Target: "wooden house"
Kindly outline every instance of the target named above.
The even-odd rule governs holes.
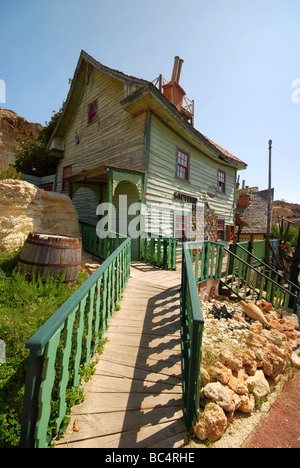
[[[182,60],[176,57],[171,81],[167,82],[161,75],[152,82],[127,75],[119,71],[106,67],[82,50],[75,72],[67,99],[61,116],[47,147],[47,153],[57,157],[56,191],[68,193],[78,210],[81,219],[92,224],[97,224],[96,207],[101,202],[113,203],[119,216],[123,216],[119,205],[120,195],[127,195],[129,205],[135,202],[142,202],[146,207],[162,203],[170,207],[171,213],[167,220],[157,219],[154,224],[161,229],[160,234],[181,240],[188,235],[187,227],[199,203],[204,207],[204,235],[215,241],[229,241],[233,236],[235,220],[235,192],[237,171],[248,167],[245,163],[225,150],[194,128],[194,102],[188,99],[179,83]],[[193,219],[192,238],[200,227]],[[187,213],[184,207],[188,202],[192,209]],[[134,245],[135,255],[138,255],[138,240]],[[128,224],[133,215],[127,217]],[[149,229],[146,223],[145,230]]]

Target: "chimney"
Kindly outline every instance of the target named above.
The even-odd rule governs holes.
[[[177,81],[178,84],[180,80],[180,79],[182,64],[184,61],[177,56],[174,59],[174,63],[172,76],[171,81]]]
[[[166,98],[181,111],[182,104],[183,98],[186,94],[179,84],[181,72],[182,65],[184,61],[177,56],[174,59],[174,63],[171,81],[163,86],[163,93]]]

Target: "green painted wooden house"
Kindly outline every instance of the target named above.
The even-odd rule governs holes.
[[[127,195],[128,206],[137,201],[145,204],[144,231],[150,231],[149,223],[157,228],[161,236],[182,238],[187,237],[194,239],[199,228],[193,215],[200,203],[204,210],[203,235],[214,241],[228,241],[232,238],[235,221],[235,192],[237,171],[248,167],[245,163],[222,148],[194,128],[194,102],[188,99],[179,83],[182,60],[176,56],[171,81],[167,82],[161,75],[152,82],[127,75],[119,71],[106,67],[82,50],[79,58],[68,96],[59,121],[48,144],[47,153],[57,156],[56,191],[68,193],[76,206],[81,220],[96,225],[99,218],[96,214],[97,205],[104,202],[114,203],[118,221],[124,217],[124,205],[119,205],[120,195]],[[162,204],[171,210],[165,218],[163,213],[154,214],[153,206]],[[139,255],[139,239],[134,242],[134,257]],[[127,216],[127,225],[134,216],[132,213]],[[191,209],[185,210],[188,203]],[[188,231],[188,225],[193,227]]]

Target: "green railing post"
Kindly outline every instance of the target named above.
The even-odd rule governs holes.
[[[23,410],[21,422],[21,433],[20,446],[23,448],[34,448],[35,444],[35,428],[38,415],[39,399],[39,390],[42,379],[43,357],[34,350],[30,350],[26,378],[24,400]]]
[[[187,246],[183,243],[182,264],[182,268],[181,303],[181,334],[182,356],[183,382],[184,408],[185,418],[188,429],[190,429],[194,421],[198,421],[200,408],[200,370],[202,354],[202,340],[204,321],[201,307],[196,285],[196,280],[194,275],[191,257]]]

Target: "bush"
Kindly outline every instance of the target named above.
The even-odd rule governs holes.
[[[14,167],[11,165],[10,164],[8,169],[1,167],[0,168],[0,180],[11,179],[21,180],[21,172],[18,172],[15,167]]]

